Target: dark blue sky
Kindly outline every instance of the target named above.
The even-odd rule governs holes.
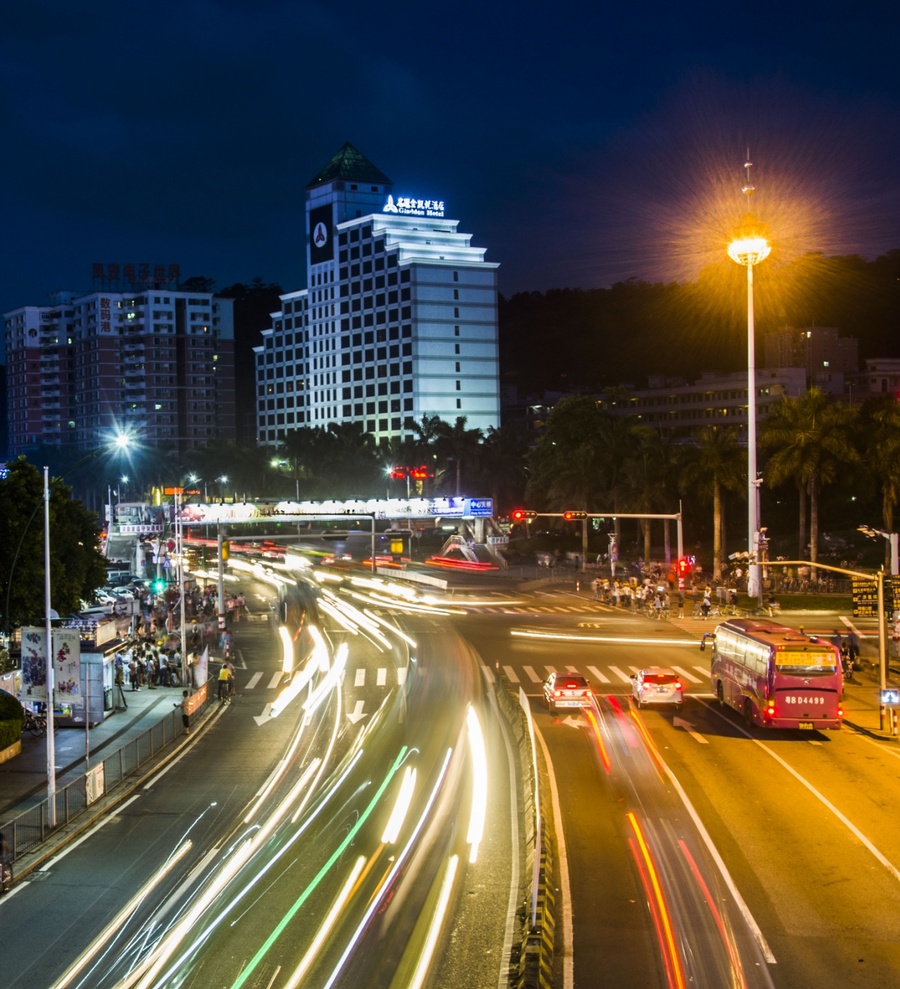
[[[0,310],[45,302],[52,289],[89,290],[92,262],[180,263],[182,276],[206,275],[222,286],[258,275],[289,290],[304,286],[303,187],[346,140],[394,180],[396,192],[446,200],[447,210],[501,268],[501,292],[603,286],[624,278],[685,278],[720,252],[714,231],[741,215],[741,164],[749,144],[758,192],[753,206],[768,220],[791,221],[783,240],[792,250],[875,255],[899,246],[897,163],[900,159],[898,8],[833,3],[547,4],[243,0],[160,0],[153,4],[34,0],[5,7],[0,20],[0,119],[2,126]]]

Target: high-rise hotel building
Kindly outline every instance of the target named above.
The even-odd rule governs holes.
[[[255,349],[259,443],[274,444],[300,427],[327,427],[329,423],[358,423],[378,441],[412,435],[411,423],[435,415],[450,423],[463,416],[469,429],[499,426],[499,391],[497,308],[497,264],[485,261],[485,249],[471,246],[471,235],[457,231],[459,221],[446,218],[441,198],[422,199],[394,192],[393,182],[352,146],[346,143],[306,188],[307,288],[281,295],[282,309],[273,314],[273,327],[263,331],[263,344]]]
[[[102,290],[83,295],[56,293],[50,306],[24,306],[4,313],[7,370],[8,454],[11,458],[41,445],[71,445],[89,451],[118,431],[129,431],[145,446],[182,453],[207,446],[213,440],[235,441],[234,336],[231,301],[201,292],[184,292],[159,283],[135,289]]]

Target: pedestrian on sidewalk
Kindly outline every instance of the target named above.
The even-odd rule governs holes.
[[[181,707],[184,732],[184,734],[188,734],[190,730],[190,718],[188,706],[189,696],[188,690],[184,689],[182,693],[182,703],[174,705],[180,707]]]

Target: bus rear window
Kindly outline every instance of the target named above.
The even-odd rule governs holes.
[[[837,657],[835,652],[830,651],[778,650],[776,654],[776,669],[779,673],[800,675],[833,675],[837,669]]]

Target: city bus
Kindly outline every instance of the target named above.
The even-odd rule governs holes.
[[[748,727],[755,725],[768,728],[813,729],[840,729],[842,721],[843,674],[839,649],[826,638],[808,634],[765,619],[732,619],[717,626],[716,631],[705,636],[712,639],[711,684],[714,695],[722,706],[728,705],[742,714]]]

